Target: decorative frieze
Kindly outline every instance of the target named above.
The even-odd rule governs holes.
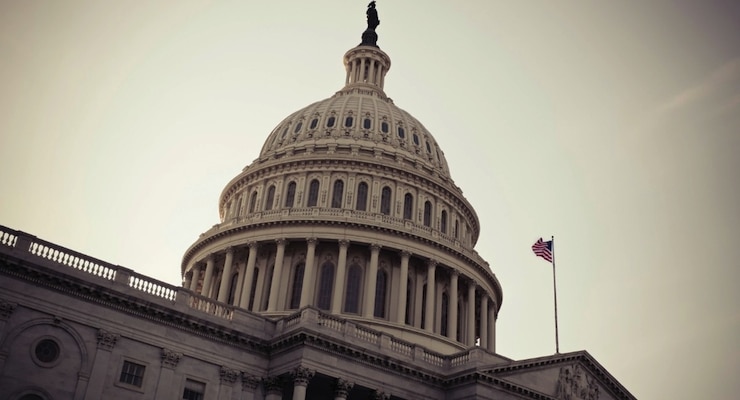
[[[162,366],[174,369],[176,368],[183,355],[179,353],[173,351],[162,347],[161,352],[161,358]]]
[[[583,370],[579,364],[575,364],[570,366],[561,367],[556,389],[556,395],[559,400],[599,400],[599,388],[595,379],[591,377]]]
[[[100,328],[97,335],[97,348],[111,351],[115,346],[119,337],[119,335],[107,331]]]

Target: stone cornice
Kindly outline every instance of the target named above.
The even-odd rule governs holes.
[[[108,286],[92,282],[100,278],[91,276],[89,281],[67,274],[39,266],[29,266],[27,262],[5,254],[0,253],[0,274],[31,282],[36,285],[40,286],[132,315],[186,331],[190,333],[233,346],[247,349],[252,352],[265,355],[268,347],[266,341],[240,332],[233,328],[212,322],[158,303],[154,298],[146,298],[124,293],[127,287],[118,287],[116,283],[103,280]],[[165,300],[163,303],[173,304]]]

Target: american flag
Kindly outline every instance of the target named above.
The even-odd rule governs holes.
[[[543,241],[541,237],[532,245],[532,249],[535,255],[541,257],[549,262],[553,262],[552,247],[552,241]]]

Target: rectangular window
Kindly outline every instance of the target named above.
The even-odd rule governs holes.
[[[124,361],[119,381],[126,384],[132,385],[137,387],[141,387],[143,381],[145,366],[132,362],[128,361]]]
[[[186,379],[182,400],[203,400],[205,391],[205,383],[204,383],[189,379]]]

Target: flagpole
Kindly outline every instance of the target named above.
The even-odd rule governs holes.
[[[555,326],[556,353],[559,354],[559,343],[558,330],[557,307],[557,300],[556,283],[555,260],[554,236],[551,237],[552,255],[553,279],[554,306]]]

